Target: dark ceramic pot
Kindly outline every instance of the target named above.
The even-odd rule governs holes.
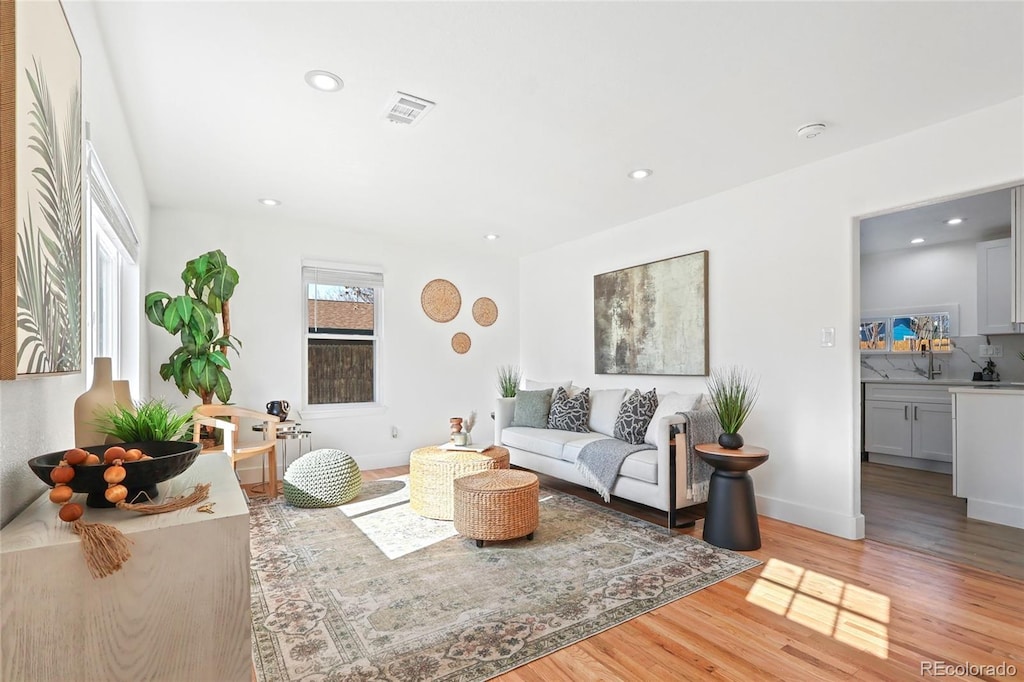
[[[744,444],[743,437],[738,433],[723,433],[718,437],[718,442],[721,447],[725,449],[736,450],[742,448]]]
[[[266,408],[268,414],[279,417],[281,421],[287,420],[287,416],[290,408],[288,401],[282,400],[275,400],[267,403]]]

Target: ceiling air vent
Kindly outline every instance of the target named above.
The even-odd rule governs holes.
[[[435,106],[434,102],[400,92],[396,92],[389,102],[385,111],[385,118],[393,123],[408,125],[415,125]]]

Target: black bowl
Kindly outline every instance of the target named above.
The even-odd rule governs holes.
[[[173,441],[153,441],[117,444],[126,449],[137,448],[153,459],[124,463],[126,478],[122,483],[128,490],[127,502],[145,502],[156,498],[158,494],[156,484],[170,479],[182,473],[190,467],[200,453],[201,447],[200,443]],[[107,508],[115,506],[105,499],[104,492],[108,486],[102,475],[110,465],[100,464],[91,466],[79,465],[75,467],[75,476],[69,484],[73,492],[88,493],[87,506],[97,508]],[[45,484],[53,486],[49,473],[63,458],[67,451],[63,450],[31,458],[28,462],[29,467]],[[100,445],[81,448],[102,458],[104,453],[112,445]]]

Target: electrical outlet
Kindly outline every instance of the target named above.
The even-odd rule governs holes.
[[[979,357],[985,358],[991,356],[991,346],[983,344],[979,346]]]
[[[821,327],[820,342],[821,347],[835,347],[835,327]]]
[[[398,438],[398,430],[397,426],[392,426],[391,431],[391,436],[394,440]]]
[[[1003,357],[1002,349],[1002,345],[989,345],[990,352],[989,357],[999,358]]]

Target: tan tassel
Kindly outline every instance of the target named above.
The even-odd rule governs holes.
[[[133,541],[124,536],[116,527],[101,523],[87,523],[78,518],[72,524],[73,531],[80,536],[84,555],[91,574],[94,579],[104,578],[118,571],[131,556],[130,547]],[[191,494],[174,497],[159,505],[137,504],[122,502],[117,503],[117,508],[147,515],[158,514],[187,508],[204,500],[209,496],[211,484],[196,484]]]
[[[80,536],[84,555],[91,574],[94,579],[103,578],[119,570],[131,555],[129,547],[133,542],[127,538],[115,527],[101,523],[86,523],[79,519],[72,523],[73,531]]]
[[[120,509],[150,515],[163,513],[183,509],[196,504],[206,499],[209,495],[211,484],[197,484],[194,488],[192,493],[186,496],[183,495],[171,498],[159,505],[118,502],[116,506]]]

